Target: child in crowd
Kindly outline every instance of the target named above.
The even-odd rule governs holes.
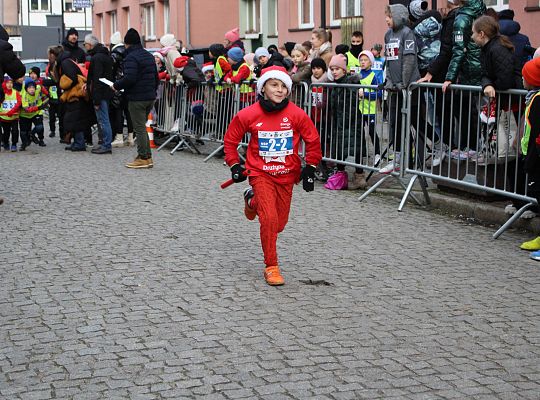
[[[363,41],[364,43],[363,33],[359,31],[354,31],[351,36],[351,42],[350,51],[351,55],[357,59],[358,59],[360,54],[363,50]]]
[[[170,78],[169,74],[168,74],[166,69],[163,55],[159,52],[154,52],[153,54],[156,66],[158,73],[159,80],[163,80],[168,81]]]
[[[223,90],[222,84],[225,77],[231,70],[231,67],[226,58],[226,50],[222,44],[212,44],[209,49],[209,57],[213,60],[214,64],[213,68],[214,72],[214,81],[216,84],[216,90],[219,92]]]
[[[377,43],[372,46],[371,51],[374,57],[374,61],[371,68],[373,72],[374,72],[379,83],[384,83],[386,79],[385,78],[385,57],[382,56],[381,52],[383,47],[382,44]],[[384,92],[383,96],[378,99],[377,101],[382,112],[383,121],[387,120],[388,109],[386,100],[387,92]]]
[[[258,215],[260,226],[260,237],[264,255],[265,270],[264,277],[267,283],[272,286],[284,285],[284,280],[279,269],[276,245],[279,232],[283,231],[288,220],[294,184],[301,180],[305,191],[313,191],[315,167],[321,159],[321,152],[319,138],[316,128],[304,111],[288,100],[292,87],[292,81],[284,67],[271,67],[262,71],[261,77],[257,83],[257,92],[262,98],[256,103],[242,110],[235,116],[226,133],[224,141],[226,163],[230,166],[233,182],[243,182],[248,174],[251,187],[244,190],[244,213],[249,220],[254,220]],[[250,131],[251,135],[248,147],[245,167],[241,165],[237,148],[243,136]],[[302,140],[305,145],[305,168],[301,168],[302,161],[298,155]]]
[[[0,120],[2,131],[2,143],[3,147],[6,151],[10,150],[13,152],[17,151],[17,147],[19,132],[18,123],[19,125],[19,110],[21,106],[21,94],[13,88],[13,81],[7,74],[2,85],[5,97],[4,100],[1,104],[0,115]],[[11,147],[10,144],[10,137],[11,139]]]
[[[356,74],[360,72],[360,65],[357,57],[354,56],[350,51],[348,46],[344,44],[336,45],[335,52],[337,54],[341,54],[345,56],[347,60],[347,73]]]
[[[43,109],[48,101],[44,99],[40,85],[36,85],[34,81],[30,76],[24,80],[24,88],[21,94],[20,128],[22,144],[20,150],[23,151],[29,146],[31,140],[36,143],[41,147],[47,146],[44,142]],[[32,124],[35,127],[32,129]]]
[[[311,104],[312,104],[310,116],[320,135],[323,148],[323,153],[327,156],[329,155],[330,143],[330,137],[327,136],[327,123],[328,119],[327,100],[327,87],[321,86],[317,86],[317,84],[328,83],[327,67],[325,61],[321,58],[316,58],[311,61]],[[329,176],[329,169],[326,162],[323,159],[318,167],[319,170],[317,176],[319,180],[326,182]]]
[[[520,174],[520,185],[525,186],[525,174],[528,174],[528,179],[527,192],[529,196],[534,196],[540,204],[540,58],[535,58],[525,64],[522,70],[523,81],[523,85],[528,92],[526,97],[525,122],[523,137],[521,140],[521,148],[522,156],[520,163],[523,169],[517,172]],[[521,245],[521,249],[528,250],[534,250],[530,257],[535,260],[540,261],[540,236],[530,241],[526,242]]]
[[[298,83],[310,80],[312,74],[311,69],[310,63],[306,61],[309,55],[307,50],[300,44],[296,44],[291,52],[292,59],[294,64],[293,68],[290,70],[289,75],[291,76],[293,83]]]
[[[208,62],[203,64],[202,69],[201,69],[205,77],[206,82],[213,81],[214,79],[214,67],[212,62]]]
[[[284,66],[289,72],[293,67],[294,63],[292,59],[292,52],[296,43],[292,42],[286,42],[278,47],[278,52],[283,56],[283,60]]]
[[[226,75],[225,79],[228,84],[235,84],[240,85],[240,109],[242,109],[255,101],[255,94],[254,90],[249,83],[244,82],[252,80],[252,72],[248,65],[244,60],[244,55],[241,49],[237,47],[235,47],[228,50],[228,61],[232,68],[230,72]]]

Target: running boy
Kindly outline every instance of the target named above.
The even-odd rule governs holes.
[[[2,135],[2,143],[3,147],[6,151],[10,150],[13,152],[17,151],[17,145],[19,133],[18,125],[19,123],[19,110],[21,106],[21,94],[13,88],[13,81],[7,74],[2,85],[5,96],[4,100],[1,104],[0,115],[0,121],[3,134]],[[10,136],[11,138],[11,147],[10,144]]]
[[[257,83],[257,92],[261,97],[258,102],[240,111],[231,122],[224,138],[225,161],[231,168],[232,178],[236,183],[246,180],[245,174],[249,176],[249,182],[252,187],[244,191],[245,208],[244,212],[249,221],[259,217],[261,242],[266,266],[264,276],[267,283],[273,286],[284,285],[284,280],[279,270],[276,246],[278,234],[284,229],[288,219],[293,189],[293,185],[302,179],[304,191],[313,191],[315,167],[322,158],[318,133],[309,117],[298,107],[287,99],[293,84],[285,68],[274,66],[263,70],[260,78]],[[252,135],[248,146],[245,168],[240,163],[237,148],[243,136],[248,132]],[[298,154],[301,141],[305,142],[305,156],[306,166],[301,170],[301,160]]]

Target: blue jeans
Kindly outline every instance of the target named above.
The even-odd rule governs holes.
[[[85,149],[86,147],[86,143],[85,138],[84,131],[78,131],[80,132],[75,132],[73,135],[73,143],[71,146],[72,148],[81,149]]]
[[[99,105],[99,109],[95,109],[98,124],[100,125],[103,137],[103,142],[102,147],[107,149],[111,149],[112,134],[112,130],[109,118],[109,112],[108,101],[102,99]]]

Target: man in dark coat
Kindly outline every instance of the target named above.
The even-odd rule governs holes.
[[[146,124],[147,118],[153,107],[159,82],[155,60],[151,53],[147,51],[142,47],[140,35],[135,29],[130,28],[127,32],[124,38],[124,43],[126,47],[126,57],[124,61],[124,76],[112,86],[113,90],[125,90],[128,101],[128,106],[137,140],[137,147],[138,155],[133,162],[126,164],[126,167],[140,169],[153,167],[153,163],[149,140],[146,130]]]
[[[102,146],[92,149],[92,154],[111,154],[112,130],[109,118],[109,103],[113,94],[108,85],[99,80],[103,78],[112,82],[113,78],[113,61],[106,47],[104,47],[94,35],[86,35],[84,45],[88,53],[91,57],[87,79],[87,87],[95,109],[96,117],[102,133]]]
[[[86,58],[85,52],[78,46],[78,31],[74,28],[70,28],[67,33],[66,37],[62,43],[65,51],[69,52],[69,57],[78,63],[84,63]]]

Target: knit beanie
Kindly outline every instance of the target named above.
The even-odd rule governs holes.
[[[336,54],[341,54],[345,55],[349,50],[349,46],[345,44],[340,44],[336,46],[335,51]]]
[[[28,77],[24,79],[24,87],[26,91],[30,86],[36,87],[36,84],[32,78]]]
[[[291,55],[296,43],[292,42],[286,42],[285,41],[284,46],[288,54]]]
[[[78,31],[74,28],[70,28],[67,32],[67,33],[66,37],[68,37],[73,34],[77,35],[77,37],[79,36]]]
[[[523,66],[522,73],[523,77],[527,83],[534,87],[540,87],[540,57],[529,61]]]
[[[124,39],[124,43],[128,45],[132,45],[141,44],[141,39],[139,33],[134,28],[130,28],[126,33]]]
[[[225,39],[229,40],[232,43],[240,39],[239,30],[239,28],[235,28],[225,33]]]
[[[409,12],[414,19],[417,20],[421,18],[424,15],[428,8],[428,3],[427,1],[417,0],[413,0],[409,5]]]
[[[506,9],[499,12],[498,13],[499,20],[513,20],[515,15],[514,11],[510,9]]]
[[[358,58],[359,60],[361,56],[364,55],[369,59],[371,64],[370,68],[374,66],[375,60],[374,56],[372,52],[368,50],[365,50],[361,52]]]
[[[9,75],[5,74],[7,75],[4,75],[4,82],[11,81],[13,81],[13,77],[12,79]]]
[[[209,50],[215,58],[226,54],[226,52],[225,47],[221,44],[218,43],[210,45]]]
[[[160,44],[164,47],[174,46],[176,43],[176,39],[174,35],[172,34],[164,34],[160,39]]]
[[[204,63],[202,69],[201,69],[203,73],[205,73],[209,71],[213,71],[214,69],[213,63],[211,62],[206,62],[208,63]]]
[[[268,46],[268,52],[271,54],[275,52],[278,52],[278,49],[276,45],[272,44]]]
[[[277,79],[283,82],[287,88],[290,95],[292,87],[292,80],[284,67],[273,66],[266,68],[262,69],[262,73],[260,77],[257,82],[257,93],[262,95],[262,89],[267,81],[270,79]]]
[[[179,69],[184,68],[187,64],[189,60],[189,57],[185,56],[181,56],[177,58],[176,58],[173,63],[174,67]]]
[[[203,100],[194,100],[191,104],[191,111],[195,117],[202,117],[204,113],[204,104]]]
[[[243,60],[243,55],[244,57],[243,51],[238,47],[234,47],[230,49],[229,49],[227,53],[228,57],[232,59],[235,63],[237,63]]]
[[[313,58],[315,59],[311,60],[311,68],[319,68],[323,69],[323,71],[327,72],[327,66],[325,62],[322,58]]]
[[[121,43],[122,39],[121,34],[119,31],[116,31],[110,38],[110,42],[113,46]]]
[[[331,60],[329,64],[329,68],[333,67],[337,67],[342,69],[347,72],[347,60],[344,54],[337,54],[331,58]]]
[[[30,68],[30,72],[34,72],[38,77],[40,76],[40,72],[41,72],[39,67],[35,66],[34,66]]]
[[[262,47],[260,47],[256,49],[255,54],[255,58],[258,62],[260,60],[258,59],[262,56],[270,57],[270,53],[269,52],[266,48]]]

